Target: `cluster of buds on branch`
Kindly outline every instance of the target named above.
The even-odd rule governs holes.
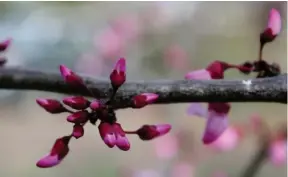
[[[130,150],[130,144],[126,134],[137,134],[141,140],[150,140],[163,135],[169,132],[171,128],[170,124],[148,125],[144,125],[136,131],[125,131],[117,121],[115,110],[113,106],[113,102],[118,89],[126,82],[126,62],[124,58],[120,58],[117,62],[110,76],[112,92],[109,98],[100,100],[96,99],[90,101],[81,96],[71,96],[63,99],[62,103],[55,99],[45,99],[41,98],[36,100],[38,104],[48,112],[52,114],[67,113],[71,114],[67,117],[67,121],[74,124],[73,129],[71,134],[57,139],[49,154],[42,158],[37,162],[37,166],[40,167],[45,168],[54,166],[60,163],[69,152],[69,143],[72,137],[78,139],[84,135],[84,126],[88,121],[95,126],[98,120],[100,122],[98,126],[100,136],[106,145],[111,148],[115,146],[124,151]],[[87,87],[81,77],[76,74],[64,65],[60,65],[60,71],[63,78],[67,84],[71,85],[71,89],[75,88],[80,89],[84,89],[91,93],[93,97],[93,92]],[[137,109],[142,108],[158,99],[158,95],[154,93],[143,93],[133,97],[131,101],[131,108]]]
[[[7,49],[10,45],[12,40],[10,38],[5,40],[1,42],[0,43],[0,54],[6,51]],[[5,57],[4,56],[0,56],[0,67],[4,65],[7,61]]]
[[[248,61],[242,64],[236,65],[230,64],[226,62],[220,61],[215,61],[206,68],[190,72],[185,75],[185,78],[191,80],[201,80],[222,79],[224,78],[224,74],[227,69],[237,69],[242,73],[247,75],[253,72],[257,74],[256,78],[261,78],[277,76],[281,73],[279,65],[275,63],[270,64],[262,58],[262,54],[264,45],[268,43],[273,41],[281,31],[281,18],[279,12],[275,9],[271,9],[269,16],[268,24],[265,30],[260,35],[260,41],[259,58],[255,61],[252,62]],[[206,126],[202,140],[204,144],[210,144],[217,140],[228,127],[228,114],[231,107],[229,103],[217,103],[208,103],[208,109],[203,108],[201,103],[192,103],[188,109],[188,114],[206,118],[207,120]]]

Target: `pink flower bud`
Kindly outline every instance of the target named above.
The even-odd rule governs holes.
[[[110,75],[111,84],[114,85],[112,86],[117,88],[119,87],[125,82],[126,78],[126,62],[124,58],[120,58],[117,62],[111,74]]]
[[[210,72],[205,69],[201,69],[199,70],[193,71],[188,73],[185,75],[185,79],[190,80],[209,80],[211,79],[211,75]]]
[[[86,123],[84,122],[88,121],[89,117],[88,118],[89,114],[88,111],[84,110],[83,111],[79,111],[72,114],[67,117],[67,121],[73,123],[81,124],[82,123]]]
[[[55,166],[59,164],[64,158],[68,153],[69,152],[69,148],[68,145],[71,138],[70,136],[64,136],[64,137],[57,139],[54,144],[49,154],[41,158],[36,164],[38,167],[43,168],[47,168]]]
[[[4,51],[10,46],[12,39],[8,38],[10,39],[3,40],[5,41],[0,42],[0,52],[3,52]]]
[[[116,144],[116,138],[114,130],[112,125],[106,122],[101,122],[98,127],[100,135],[102,139],[107,146],[111,148],[115,146]]]
[[[202,140],[204,144],[208,144],[212,143],[218,139],[226,129],[228,126],[228,121],[227,114],[222,113],[218,113],[214,111],[209,111],[208,114],[208,120],[207,120],[205,129],[204,134]]]
[[[119,123],[115,123],[114,122],[113,127],[116,137],[116,146],[120,149],[124,151],[128,151],[130,148],[130,144],[120,124]]]
[[[63,65],[60,65],[60,70],[61,74],[64,79],[66,83],[76,86],[80,86],[84,85],[83,80],[71,70],[67,67]]]
[[[144,125],[139,129],[137,131],[137,135],[138,135],[140,139],[145,140],[151,140],[155,138],[163,135],[167,133],[171,130],[171,125],[167,124],[160,124],[158,125]]]
[[[268,42],[272,42],[279,33],[280,33],[281,29],[281,18],[280,14],[276,9],[272,8],[270,11],[269,15],[268,24],[266,28],[262,34],[261,32],[260,39],[261,43],[263,44]]]
[[[46,99],[38,98],[40,99],[36,99],[36,101],[38,104],[39,105],[43,108],[48,112],[54,114],[65,112],[66,112],[66,110],[63,106],[58,100],[52,99]]]
[[[66,105],[71,107],[71,108],[80,110],[85,109],[89,106],[89,101],[84,98],[85,97],[79,96],[70,96],[72,97],[68,97],[63,99],[63,103],[66,104]]]
[[[209,72],[212,79],[223,79],[224,77],[224,71],[230,67],[227,63],[220,61],[218,61],[216,60],[207,67],[206,70]]]
[[[72,136],[76,138],[77,139],[83,136],[84,134],[84,127],[83,126],[79,124],[75,124],[73,127],[73,129]]]
[[[142,93],[142,94],[134,96],[133,99],[133,107],[136,108],[141,108],[147,105],[152,103],[158,99],[158,95],[153,93]]]
[[[93,100],[90,105],[90,108],[95,111],[100,109],[98,108],[101,108],[101,103],[97,100]]]

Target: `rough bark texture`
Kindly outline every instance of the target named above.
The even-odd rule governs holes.
[[[159,94],[159,98],[155,104],[168,104],[177,103],[200,102],[268,102],[287,103],[287,74],[283,74],[275,77],[260,79],[253,79],[249,89],[243,82],[243,80],[211,80],[207,81],[187,80],[166,80],[144,81],[127,81],[118,91],[115,98],[115,103],[117,108],[125,108],[129,107],[131,98],[139,93],[150,92]],[[91,96],[87,90],[73,88],[65,83],[59,73],[54,72],[40,71],[21,68],[13,68],[5,67],[0,69],[0,89],[33,90],[53,92],[67,94],[77,94],[85,96]],[[98,98],[106,98],[112,91],[109,80],[99,79],[81,75],[89,88],[93,91],[94,95]]]

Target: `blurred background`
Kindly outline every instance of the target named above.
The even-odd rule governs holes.
[[[259,35],[265,27],[270,9],[275,7],[282,16],[282,31],[275,41],[265,46],[264,57],[267,61],[279,63],[284,73],[287,69],[287,2],[281,2],[0,2],[0,41],[12,36],[14,42],[4,55],[8,58],[7,66],[21,66],[43,70],[58,70],[58,64],[64,64],[78,72],[98,77],[108,77],[115,61],[121,56],[126,57],[128,66],[127,76],[129,80],[182,79],[187,72],[205,67],[215,59],[237,64],[257,59],[259,44]],[[32,91],[27,92],[0,90],[0,136],[2,140],[0,147],[0,176],[11,177],[46,177],[50,176],[61,177],[172,177],[211,177],[223,172],[230,177],[239,176],[257,150],[257,136],[253,135],[245,136],[238,146],[227,152],[216,152],[201,143],[201,138],[205,123],[203,119],[187,115],[188,104],[162,105],[148,106],[137,111],[129,109],[116,111],[119,121],[125,129],[134,130],[145,124],[171,123],[173,128],[171,133],[153,141],[143,142],[135,136],[130,136],[131,150],[124,153],[116,148],[110,149],[106,147],[99,136],[97,127],[88,125],[85,130],[85,136],[70,145],[71,152],[58,167],[47,169],[39,169],[35,165],[38,159],[48,152],[57,138],[71,132],[71,125],[66,123],[66,114],[52,115],[47,113],[35,103],[35,99],[40,97],[61,99],[64,95]],[[286,105],[269,103],[233,103],[230,115],[230,121],[232,125],[248,123],[250,115],[259,115],[273,129],[281,122],[286,122],[287,114]],[[286,165],[276,167],[267,162],[258,174],[259,177],[286,176]],[[225,78],[250,78],[232,70],[226,73]]]

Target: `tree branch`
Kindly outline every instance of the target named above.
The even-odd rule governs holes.
[[[287,74],[283,74],[275,77],[260,79],[253,79],[249,89],[242,82],[242,80],[211,80],[207,81],[193,80],[171,80],[141,81],[128,81],[120,88],[115,97],[115,104],[117,108],[128,108],[132,97],[140,93],[150,92],[159,94],[159,98],[155,104],[185,103],[192,102],[268,102],[287,103]],[[65,83],[59,73],[33,70],[21,68],[2,67],[4,68],[0,68],[0,89],[33,90],[53,92],[67,94],[77,94],[85,96],[91,96],[86,90],[73,88]],[[97,98],[107,98],[112,91],[109,80],[98,79],[83,75],[81,75],[87,85],[93,92]]]

